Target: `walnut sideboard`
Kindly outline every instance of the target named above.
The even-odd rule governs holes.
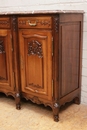
[[[66,104],[64,103],[73,101],[78,104],[80,103],[81,83],[81,79],[82,57],[82,35],[83,15],[83,11],[61,11],[55,10],[57,11],[42,11],[20,12],[6,13],[8,14],[2,13],[0,16],[0,92],[4,93],[7,95],[11,95],[15,98],[16,102],[16,108],[20,110],[20,100],[22,97],[30,100],[35,103],[39,104],[43,104],[52,108],[53,112],[54,120],[57,121],[59,120],[59,110],[60,106]]]

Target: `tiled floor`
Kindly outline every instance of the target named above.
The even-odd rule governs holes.
[[[15,102],[13,98],[11,98],[4,96],[0,96],[0,130],[87,130],[87,106],[85,105],[79,105],[73,104],[65,106],[61,109],[59,116],[60,116],[60,121],[58,122],[54,122],[52,114],[52,110],[51,109],[47,107],[47,108],[41,105],[41,106],[34,104],[29,101],[25,101],[23,100],[21,104],[22,104],[22,106],[21,110],[16,110],[15,107]]]

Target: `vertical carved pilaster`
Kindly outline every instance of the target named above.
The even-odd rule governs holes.
[[[58,33],[59,25],[59,17],[57,16],[58,17],[54,17],[54,24],[55,32]]]
[[[16,28],[17,25],[17,21],[16,23],[17,20],[15,16],[13,16],[12,21],[13,31],[16,31],[17,26]]]

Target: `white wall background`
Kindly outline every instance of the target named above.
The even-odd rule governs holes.
[[[83,36],[83,53],[82,62],[83,60],[82,65],[82,87],[81,98],[81,102],[82,104],[86,104],[87,106],[87,0],[13,0],[15,1],[11,0],[0,0],[0,12],[7,12],[20,11],[18,12],[22,11],[26,11],[31,10],[31,11],[36,10],[84,10],[85,14],[84,12],[84,19]]]

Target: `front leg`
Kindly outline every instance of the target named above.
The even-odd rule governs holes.
[[[74,103],[79,105],[80,103],[80,96],[76,96],[78,97],[75,97],[73,101],[74,101]]]
[[[58,103],[54,103],[53,106],[53,113],[54,121],[58,122],[59,120],[59,104]]]
[[[19,109],[17,110],[21,109],[20,98],[20,94],[18,93],[16,93],[15,97],[16,105],[16,109]]]

